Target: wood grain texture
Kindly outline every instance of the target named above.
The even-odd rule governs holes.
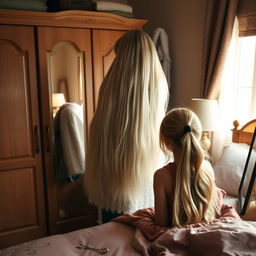
[[[243,126],[241,127],[243,128],[238,129],[239,125],[239,123],[236,119],[236,121],[234,121],[234,127],[232,130],[232,141],[238,143],[245,143],[249,145],[250,145],[252,138],[253,133],[256,126],[256,119],[254,119],[247,123]]]
[[[93,56],[94,78],[94,96],[95,108],[96,108],[98,97],[100,86],[112,63],[115,57],[114,48],[115,42],[127,31],[122,31],[100,30],[94,30],[93,33]]]
[[[56,179],[53,162],[53,116],[51,102],[51,95],[48,60],[49,54],[61,43],[67,43],[72,45],[84,62],[83,68],[85,120],[85,133],[87,138],[89,126],[95,110],[100,85],[114,58],[113,47],[117,39],[127,31],[134,29],[142,29],[147,20],[129,19],[113,14],[101,12],[77,11],[66,11],[53,13],[0,9],[0,117],[2,121],[0,128],[0,190],[2,206],[0,214],[0,248],[46,235],[67,232],[72,230],[95,225],[97,218],[97,208],[89,204],[83,192],[82,178],[79,182],[63,184]],[[60,206],[65,206],[67,218],[60,218]],[[21,199],[27,200],[22,206]],[[18,193],[21,198],[15,198]],[[47,203],[47,214],[45,209]]]
[[[93,115],[93,94],[91,44],[91,34],[89,29],[67,28],[45,27],[38,27],[38,44],[39,54],[40,76],[42,111],[43,115],[42,122],[43,127],[50,127],[51,133],[51,138],[54,138],[54,131],[52,109],[50,98],[52,85],[49,82],[50,78],[48,57],[50,53],[57,49],[58,45],[65,43],[73,47],[74,51],[83,56],[83,73],[85,78],[84,89],[84,97],[85,115],[86,119],[84,123],[85,127],[85,134],[87,133],[90,121]],[[48,150],[45,142],[44,157],[47,192],[47,199],[49,215],[48,219],[49,225],[49,230],[50,234],[54,234],[88,226],[95,225],[97,217],[97,209],[89,206],[82,188],[82,178],[80,182],[68,183],[61,183],[56,179],[54,167],[54,141],[52,141],[50,146],[51,150]],[[44,132],[43,135],[44,141],[47,141],[48,134]],[[81,218],[78,222],[76,217]],[[65,218],[65,222],[63,225],[63,218]]]
[[[40,237],[46,235],[45,209],[44,198],[42,160],[41,152],[36,151],[36,140],[40,145],[40,135],[35,139],[34,127],[40,127],[39,117],[38,94],[36,71],[35,46],[34,41],[34,28],[23,26],[10,26],[0,25],[0,111],[1,126],[0,127],[0,198],[1,205],[0,216],[0,248],[9,245]]]
[[[41,26],[71,27],[78,28],[86,28],[99,29],[103,28],[108,29],[128,30],[135,29],[142,29],[143,25],[145,25],[147,20],[126,18],[118,15],[104,12],[88,11],[71,10],[51,13],[52,12],[37,12],[17,10],[8,10],[0,9],[0,17],[1,23],[6,24],[21,24]]]

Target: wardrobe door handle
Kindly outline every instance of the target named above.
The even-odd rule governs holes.
[[[47,126],[45,127],[46,139],[46,146],[47,152],[50,152],[51,148],[51,130],[49,126]]]
[[[40,151],[40,146],[39,133],[39,129],[37,125],[35,125],[34,128],[34,138],[35,148],[35,152],[37,155]]]

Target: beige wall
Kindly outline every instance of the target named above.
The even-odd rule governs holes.
[[[154,28],[161,27],[165,29],[169,37],[170,56],[172,60],[172,66],[171,75],[172,85],[174,89],[174,97],[173,102],[175,107],[180,106],[186,106],[191,97],[200,97],[201,60],[204,23],[206,3],[208,1],[202,0],[129,0],[128,3],[133,7],[134,13],[136,18],[148,19],[149,21],[144,30],[152,36]]]

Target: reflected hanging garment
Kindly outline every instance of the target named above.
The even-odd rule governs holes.
[[[170,76],[171,64],[171,60],[169,54],[169,45],[168,36],[164,29],[162,28],[156,28],[153,34],[153,41],[155,45],[158,55],[160,61],[168,83],[170,95],[170,100],[172,95],[171,92],[171,85]]]
[[[63,105],[57,113],[54,120],[55,132],[55,168],[57,177],[62,180],[70,181],[74,181],[80,177],[84,173],[85,169],[85,153],[84,136],[83,113],[83,108],[79,105],[75,103],[68,103]]]

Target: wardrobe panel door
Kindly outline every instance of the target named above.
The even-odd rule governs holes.
[[[29,226],[37,225],[37,220],[36,197],[34,183],[35,176],[34,169],[30,168],[22,168],[18,169],[14,169],[0,172],[0,185],[2,193],[0,195],[0,203],[5,207],[1,207],[0,212],[1,219],[0,226],[0,230],[9,230],[13,229],[22,228]]]
[[[105,30],[93,30],[93,53],[94,87],[94,96],[95,108],[97,103],[99,91],[100,86],[112,63],[115,57],[114,48],[114,46],[116,42],[121,36],[127,32],[127,31]]]
[[[39,107],[38,102],[34,35],[34,28],[23,26],[10,26],[0,25],[0,118],[1,122],[0,129],[0,198],[1,205],[0,210],[0,248],[13,244],[41,237],[46,234],[42,165],[40,139]]]
[[[50,233],[55,234],[95,225],[97,218],[97,209],[93,206],[89,204],[87,199],[83,190],[83,177],[87,136],[89,123],[93,114],[93,96],[91,46],[91,31],[86,29],[43,27],[38,27],[38,41],[40,72],[41,90],[42,118],[43,124],[44,160],[46,168],[47,193],[49,224]],[[80,124],[83,130],[83,134],[75,130],[72,122],[76,120],[75,112],[68,116],[68,109],[72,110],[72,106],[82,111],[82,115]],[[80,177],[74,176],[68,171],[78,172],[77,166],[69,170],[69,163],[74,161],[70,157],[74,149],[77,153],[72,156],[80,155],[79,163],[82,167],[79,172]],[[74,147],[76,138],[78,138],[77,142],[82,146],[77,152],[78,147]],[[67,118],[65,124],[61,121],[65,114]],[[65,155],[67,147],[67,144],[70,154]]]

